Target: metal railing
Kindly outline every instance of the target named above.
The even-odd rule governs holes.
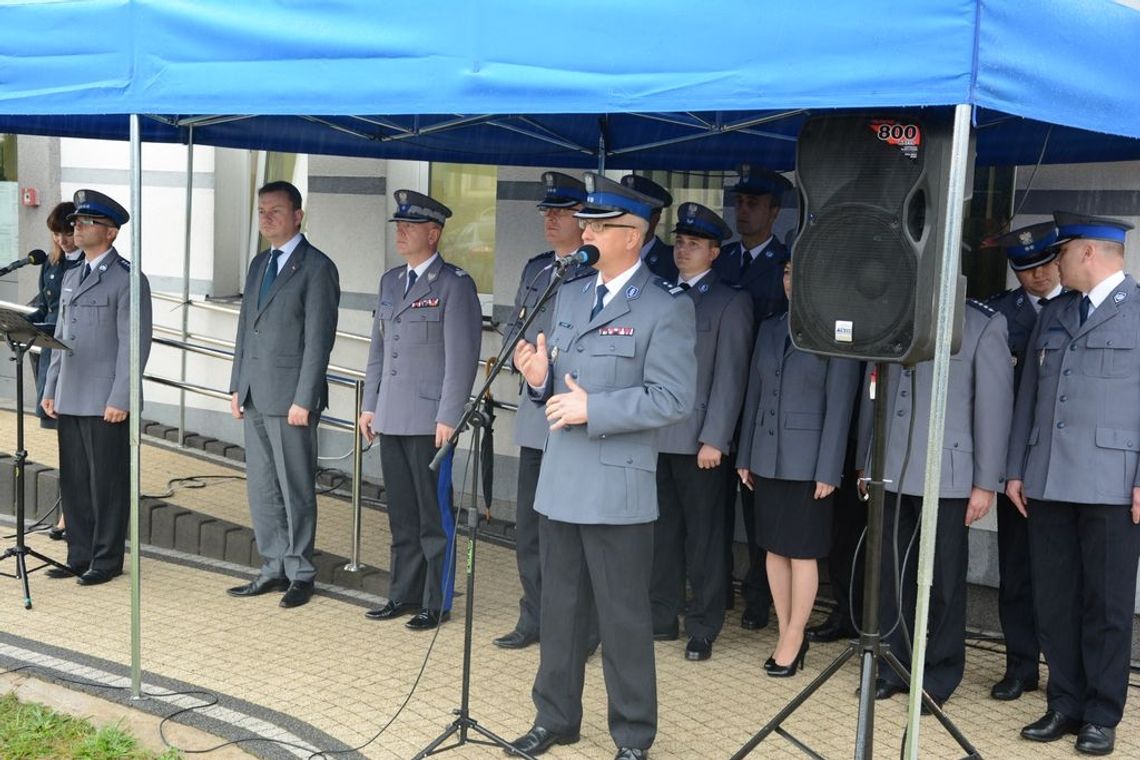
[[[330,364],[325,378],[332,385],[354,389],[354,419],[347,420],[322,414],[318,425],[353,434],[351,497],[352,505],[352,546],[350,562],[344,568],[355,573],[365,567],[360,562],[362,522],[363,441],[356,424],[363,411],[364,373],[355,369]],[[235,344],[231,341],[172,327],[152,325],[152,344],[180,350],[183,360],[188,353],[233,362]],[[143,381],[179,390],[179,446],[186,447],[185,413],[187,392],[229,403],[231,395],[228,391],[144,372]],[[176,296],[162,293],[152,293],[152,299],[237,317],[240,309],[229,305],[200,300],[184,300]],[[336,338],[369,343],[370,337],[337,330]],[[35,311],[32,307],[0,300],[0,307],[28,313]],[[517,412],[519,405],[497,400],[492,401],[494,408]],[[488,360],[480,359],[479,366],[485,368]],[[34,346],[29,350],[38,354],[40,347]],[[182,360],[181,365],[185,374],[186,364]]]

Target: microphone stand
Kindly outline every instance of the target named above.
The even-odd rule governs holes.
[[[482,386],[465,408],[464,413],[451,436],[438,451],[430,466],[433,471],[437,471],[441,463],[453,450],[460,435],[469,424],[472,428],[473,474],[472,479],[472,505],[467,511],[467,529],[466,588],[461,698],[460,707],[452,712],[458,716],[445,730],[412,759],[417,760],[470,743],[501,747],[510,754],[530,760],[535,760],[532,756],[516,749],[507,741],[480,724],[470,714],[470,685],[476,550],[479,518],[478,500],[481,465],[481,434],[489,421],[482,411],[480,402],[540,311],[566,277],[569,267],[556,266],[547,287],[517,330],[504,344]],[[488,740],[472,739],[468,733],[473,730]],[[446,746],[440,746],[456,733],[456,741]]]
[[[71,573],[67,566],[26,546],[25,539],[25,466],[27,455],[24,445],[24,410],[23,375],[24,355],[36,342],[44,347],[66,350],[70,348],[49,334],[38,329],[20,313],[9,309],[0,309],[0,332],[11,349],[16,368],[16,446],[14,472],[15,478],[16,545],[5,550],[0,557],[0,561],[14,556],[16,563],[16,575],[0,572],[4,576],[13,577],[22,581],[23,600],[25,609],[30,609],[32,605],[28,574],[49,565]],[[27,564],[28,555],[44,563],[28,571]]]

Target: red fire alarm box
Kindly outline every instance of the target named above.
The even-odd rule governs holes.
[[[22,205],[28,207],[38,207],[40,204],[38,191],[36,188],[28,187],[22,188]]]

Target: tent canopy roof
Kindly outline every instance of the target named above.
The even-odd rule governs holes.
[[[894,108],[969,104],[974,106],[982,163],[1033,163],[1043,153],[1045,162],[1140,158],[1139,58],[1131,53],[1140,34],[1140,14],[1133,0],[926,0],[912,9],[846,0],[817,3],[759,3],[754,0],[657,1],[650,5],[596,0],[554,5],[526,0],[438,0],[427,13],[421,5],[338,0],[314,4],[275,0],[28,0],[0,6],[0,25],[10,30],[8,51],[0,55],[0,131],[124,138],[129,113],[150,114],[144,140],[187,141],[192,123],[195,143],[283,150],[511,164],[596,166],[602,140],[610,167],[727,168],[745,158],[789,169],[795,137],[806,113],[835,108]],[[702,134],[700,148],[682,147]]]

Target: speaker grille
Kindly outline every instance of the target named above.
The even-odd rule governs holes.
[[[860,203],[847,203],[832,207],[809,221],[796,243],[791,311],[793,338],[797,346],[855,356],[902,357],[913,341],[915,293],[918,265],[914,249],[903,237],[899,218],[877,206]],[[850,322],[850,341],[837,341],[837,325]]]

